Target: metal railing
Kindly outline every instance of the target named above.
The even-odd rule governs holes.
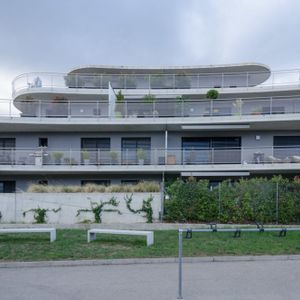
[[[142,149],[68,149],[34,148],[27,149],[19,148],[0,148],[0,165],[34,165],[40,167],[46,165],[81,166],[124,166],[137,165],[141,166],[178,165],[206,165],[229,164],[239,164],[244,165],[251,164],[300,163],[300,146],[295,147],[261,147],[251,148],[243,147],[195,149],[166,149],[162,148]]]
[[[21,74],[12,81],[12,91],[13,97],[21,91],[33,91],[42,88],[46,90],[56,90],[70,88],[75,89],[79,92],[82,92],[82,89],[108,89],[108,83],[110,82],[113,88],[118,89],[201,89],[216,88],[220,89],[227,88],[249,88],[256,87],[260,88],[267,87],[275,88],[287,85],[299,85],[300,75],[300,70],[281,70],[283,71],[266,72],[268,71],[256,72],[211,73],[185,74],[145,74],[141,75],[123,74],[84,74],[50,73],[45,72]]]
[[[288,97],[281,96],[277,97],[265,97],[224,99],[211,100],[199,99],[184,99],[180,98],[166,99],[157,99],[151,102],[147,102],[141,99],[127,99],[120,103],[116,103],[113,115],[109,115],[110,110],[108,101],[101,101],[81,100],[76,101],[64,100],[14,100],[1,100],[0,104],[1,106],[0,116],[5,117],[18,117],[57,118],[135,118],[190,117],[246,116],[251,115],[255,116],[264,115],[291,114],[300,113],[300,96],[292,96]]]

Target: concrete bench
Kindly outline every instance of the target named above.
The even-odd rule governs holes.
[[[96,239],[96,235],[97,233],[102,234],[108,234],[125,235],[144,236],[146,236],[147,240],[147,246],[149,246],[153,244],[154,242],[154,235],[153,231],[147,231],[129,230],[125,230],[105,229],[89,229],[87,233],[87,241],[88,243],[91,241]]]
[[[20,233],[50,233],[50,242],[52,242],[56,240],[56,229],[54,228],[6,228],[4,229],[0,228],[0,234]]]

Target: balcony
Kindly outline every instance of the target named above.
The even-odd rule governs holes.
[[[1,100],[2,111],[1,116],[4,117],[60,118],[74,119],[79,118],[90,118],[94,119],[103,118],[123,119],[144,118],[172,118],[177,117],[181,118],[198,117],[216,117],[229,116],[241,118],[244,116],[252,116],[257,118],[257,116],[274,115],[296,114],[300,113],[300,96],[295,96],[291,97],[271,97],[249,98],[222,99],[214,100],[192,99],[172,98],[174,99],[156,99],[150,102],[139,99],[127,99],[120,103],[116,103],[113,109],[110,109],[108,101],[94,101],[88,100],[82,101],[58,100],[16,100],[13,102],[10,100]],[[14,105],[20,112],[14,110]]]
[[[149,166],[162,167],[166,170],[171,169],[180,170],[189,166],[210,166],[215,169],[222,168],[227,165],[229,169],[234,165],[246,168],[259,169],[268,166],[281,165],[288,168],[294,164],[300,163],[300,146],[295,147],[288,147],[232,148],[183,149],[164,149],[160,148],[148,150],[140,149],[128,149],[124,150],[116,149],[107,150],[97,149],[55,149],[55,150],[44,148],[22,149],[18,148],[8,149],[6,148],[0,149],[0,169],[4,169],[10,167],[14,169],[19,166],[23,168],[32,167],[36,170],[49,167],[56,167],[59,171],[65,167],[75,167],[80,170],[95,168],[105,169],[113,167],[117,170],[125,169],[132,166],[138,166],[137,170],[143,170]],[[157,167],[157,171],[161,170]]]
[[[107,90],[109,81],[114,89],[143,90],[159,90],[198,89],[211,89],[209,88],[226,89],[243,88],[248,89],[255,88],[262,89],[264,88],[273,89],[292,86],[299,86],[300,70],[285,70],[283,71],[277,71],[270,73],[269,71],[253,72],[214,73],[182,74],[123,74],[88,74],[37,73],[29,73],[20,75],[13,80],[12,87],[12,94],[14,98],[22,93],[41,91],[50,92],[63,92],[67,89],[72,89],[72,92],[76,91],[81,94],[85,90],[102,89]]]

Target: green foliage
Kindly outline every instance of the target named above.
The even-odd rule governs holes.
[[[121,90],[120,89],[116,95],[116,97],[117,103],[121,103],[124,102],[124,95],[123,95]]]
[[[126,205],[128,210],[133,213],[135,214],[139,214],[143,212],[145,214],[144,217],[145,217],[147,221],[145,222],[149,223],[153,223],[153,211],[152,206],[153,196],[149,196],[147,199],[143,200],[142,207],[143,208],[139,209],[136,210],[131,207],[131,203],[133,199],[133,194],[131,194],[131,196],[126,195],[125,198]]]
[[[34,212],[34,217],[35,223],[40,224],[46,223],[47,212],[49,212],[51,211],[55,213],[59,212],[61,209],[62,208],[54,209],[46,209],[38,207],[38,208],[31,209],[23,212],[23,217],[25,217],[28,212]]]
[[[156,101],[156,97],[154,95],[150,94],[146,95],[143,97],[144,102],[149,103],[154,103]]]
[[[219,97],[219,92],[216,90],[213,89],[209,90],[206,94],[206,98],[208,99],[213,99],[211,100],[216,99]]]
[[[185,181],[179,179],[171,183],[167,188],[167,193],[170,199],[165,202],[165,220],[175,222],[207,222],[216,221],[220,223],[251,223],[255,222],[270,223],[278,222],[282,224],[295,223],[300,223],[300,180],[289,180],[280,176],[275,176],[271,179],[263,178],[240,179],[240,181],[233,183],[229,181],[224,181],[217,187],[210,191],[207,180],[201,180],[197,181],[192,178]]]
[[[92,212],[94,215],[95,223],[101,223],[102,221],[101,217],[103,212],[118,212],[116,213],[120,214],[122,213],[117,209],[104,209],[104,206],[110,205],[111,206],[116,207],[120,204],[116,201],[116,199],[117,198],[113,197],[108,201],[103,201],[105,202],[100,201],[100,202],[101,203],[91,202],[91,209],[81,209],[77,210],[77,215],[75,216],[79,216],[81,212]]]

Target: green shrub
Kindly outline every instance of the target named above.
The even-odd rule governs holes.
[[[208,99],[212,99],[213,100],[218,98],[219,96],[219,92],[217,90],[213,89],[209,90],[206,94],[206,98]]]
[[[216,221],[220,223],[252,223],[256,222],[269,223],[273,223],[278,222],[282,224],[295,223],[300,223],[300,180],[289,180],[280,176],[275,176],[271,179],[261,178],[242,179],[234,183],[227,180],[219,184],[219,186],[211,190],[207,180],[201,180],[197,181],[191,178],[185,181],[179,179],[169,184],[167,188],[167,193],[170,199],[165,201],[165,220],[175,222],[207,222]],[[278,198],[278,205],[276,203]]]

